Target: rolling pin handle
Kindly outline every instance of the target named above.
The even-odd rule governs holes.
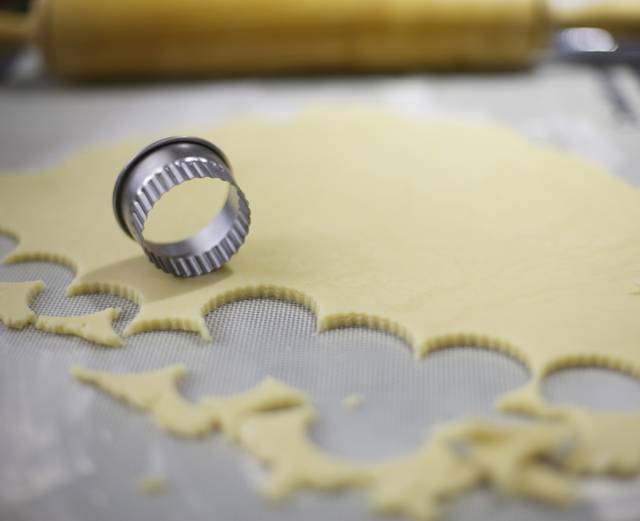
[[[561,29],[582,27],[597,28],[605,30],[616,36],[640,37],[640,0],[601,0],[583,7],[554,9],[553,18],[556,26]]]

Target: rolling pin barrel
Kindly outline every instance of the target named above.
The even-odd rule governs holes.
[[[350,71],[477,68],[511,68],[529,65],[544,42],[545,31],[548,26],[546,4],[539,0],[366,0],[181,0],[112,0],[108,2],[88,2],[84,0],[41,0],[37,14],[37,39],[50,69],[65,77],[79,79],[138,77],[203,76],[219,74],[263,74],[326,71]]]
[[[581,26],[600,27],[618,34],[640,34],[640,0],[604,0],[578,8],[550,9],[546,0],[120,0],[105,2],[81,0],[39,0],[31,17],[23,17],[0,13],[0,47],[16,46],[27,40],[35,41],[42,51],[49,69],[60,76],[75,79],[108,79],[325,72],[359,72],[412,70],[499,69],[522,67],[533,64],[553,30]]]

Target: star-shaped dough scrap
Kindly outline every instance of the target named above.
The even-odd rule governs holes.
[[[39,316],[35,323],[35,328],[39,330],[56,334],[69,335],[73,335],[98,344],[109,347],[120,347],[122,344],[122,340],[113,328],[112,324],[118,317],[120,313],[120,308],[107,308],[107,309],[91,314],[76,316],[49,316],[43,315]]]

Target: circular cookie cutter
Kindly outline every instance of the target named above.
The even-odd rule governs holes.
[[[243,244],[250,227],[250,211],[247,199],[235,181],[229,162],[221,150],[206,140],[194,137],[171,137],[154,142],[142,150],[126,165],[117,178],[113,193],[113,209],[118,222],[125,233],[140,244],[148,257],[159,269],[180,277],[193,277],[211,272],[223,266],[238,250]],[[220,179],[229,185],[228,195],[223,207],[210,223],[192,236],[180,241],[163,243],[146,240],[143,235],[145,223],[152,208],[165,193],[184,182],[201,178]]]

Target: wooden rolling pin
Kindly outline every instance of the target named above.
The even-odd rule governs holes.
[[[201,76],[238,74],[251,75],[282,73],[390,71],[424,69],[446,70],[523,67],[533,63],[554,31],[561,28],[591,26],[625,34],[640,34],[640,0],[602,0],[585,8],[569,10],[552,10],[545,0],[108,0],[39,0],[30,15],[0,14],[0,46],[20,45],[31,42],[41,49],[50,70],[61,77],[76,79],[106,79]]]

